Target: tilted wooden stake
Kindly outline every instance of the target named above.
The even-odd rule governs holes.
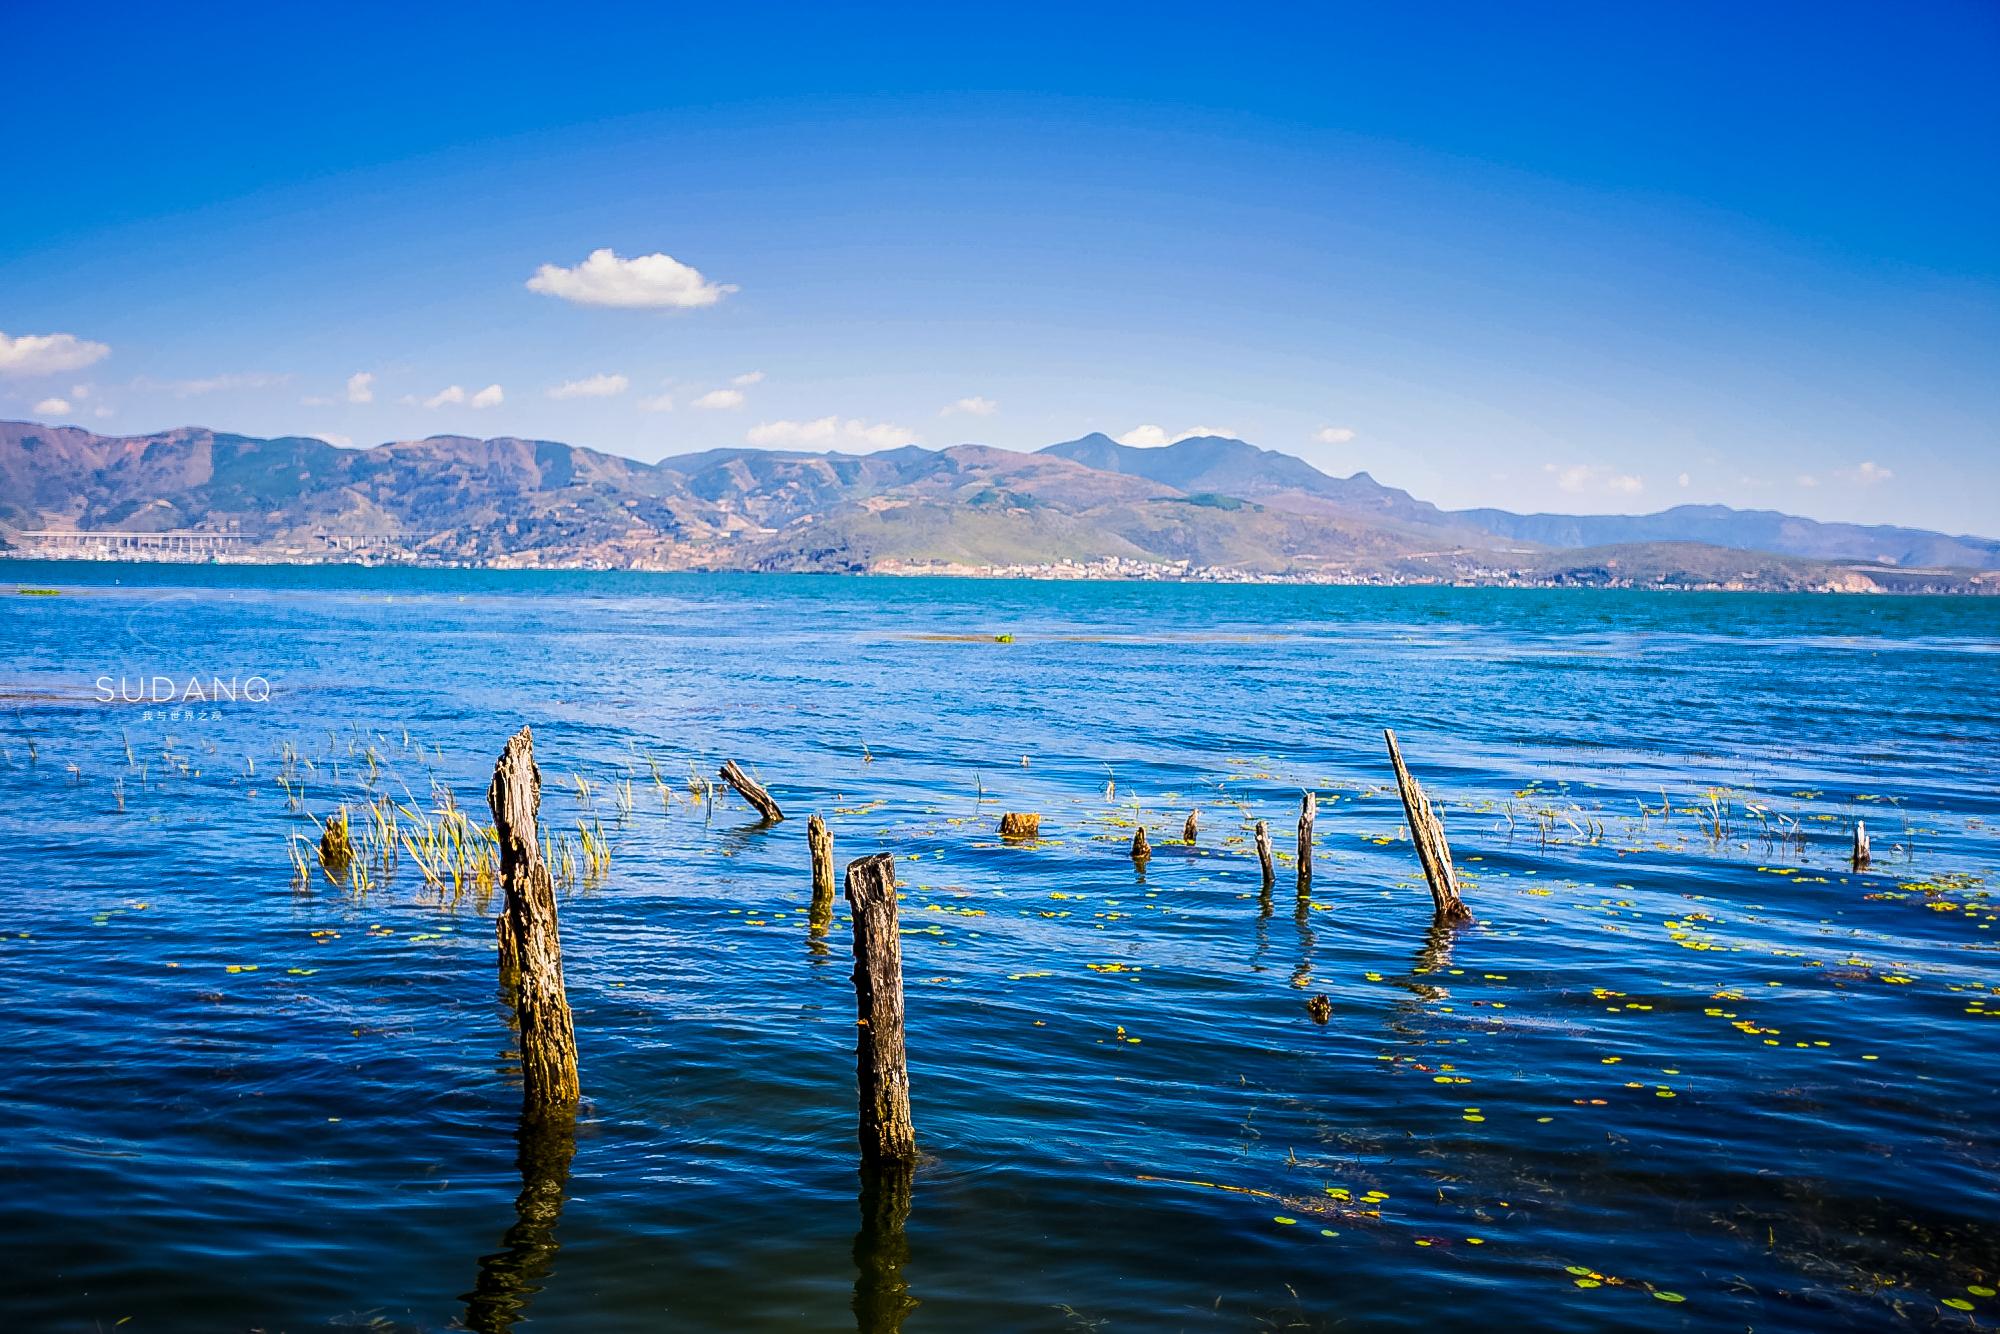
[[[1302,898],[1310,896],[1313,871],[1313,853],[1312,849],[1316,816],[1316,794],[1310,791],[1303,793],[1297,831],[1297,895]]]
[[[820,815],[815,813],[810,816],[808,824],[808,840],[811,864],[812,896],[809,911],[809,932],[815,935],[823,934],[830,922],[834,883],[833,860],[833,838]]]
[[[845,895],[853,917],[854,984],[857,996],[857,1071],[860,1151],[865,1163],[911,1162],[917,1155],[911,1120],[904,1029],[904,998],[893,856],[884,852],[849,862],[845,879]]]
[[[1852,855],[1852,869],[1858,871],[1868,869],[1871,859],[1869,838],[1863,822],[1857,821],[1855,828]]]
[[[1275,882],[1275,871],[1273,854],[1267,825],[1265,821],[1259,820],[1255,823],[1254,832],[1255,845],[1261,869],[1264,892],[1268,893]]]
[[[1040,817],[1038,813],[1007,813],[1002,815],[999,828],[1000,835],[1004,838],[1015,839],[1037,839],[1039,835],[1039,823]]]
[[[537,845],[540,775],[533,758],[531,731],[525,726],[509,740],[497,764],[488,795],[498,835],[503,903],[499,933],[502,979],[512,983],[520,1036],[525,1103],[532,1107],[574,1104],[580,1097],[573,1021],[565,992],[554,888],[550,873]]]
[[[718,773],[747,802],[758,811],[764,822],[768,823],[780,821],[785,818],[779,806],[766,790],[742,771],[733,760],[724,762]]]
[[[1131,845],[1130,854],[1133,861],[1142,867],[1150,859],[1151,851],[1149,842],[1143,826],[1136,829]]]
[[[1436,921],[1447,923],[1470,921],[1473,915],[1462,902],[1454,868],[1442,824],[1421,787],[1409,772],[1402,758],[1393,730],[1385,729],[1385,736],[1410,830],[1426,880],[1433,895]]]
[[[1184,844],[1193,845],[1197,844],[1198,831],[1198,810],[1191,810],[1188,815],[1184,824],[1182,837]]]

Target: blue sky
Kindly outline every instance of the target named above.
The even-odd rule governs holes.
[[[0,228],[0,413],[124,434],[185,424],[367,444],[439,433],[552,437],[644,458],[748,441],[857,449],[972,440],[1026,450],[1095,429],[1143,443],[1211,427],[1455,505],[1638,512],[1699,500],[1992,533],[2000,524],[2000,7],[1935,5],[1142,6],[533,8],[10,6],[0,18],[14,128],[0,143],[10,198]]]

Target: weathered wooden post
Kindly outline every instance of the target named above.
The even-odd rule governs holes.
[[[1297,829],[1297,895],[1302,898],[1310,897],[1313,871],[1313,850],[1314,826],[1316,818],[1316,794],[1307,790],[1303,795]]]
[[[1032,840],[1039,838],[1039,813],[1004,813],[1000,819],[999,832],[1002,838]]]
[[[1429,800],[1404,763],[1393,730],[1385,729],[1385,736],[1411,833],[1425,877],[1434,899],[1436,921],[1443,923],[1472,921],[1472,914],[1462,902],[1450,853],[1441,821],[1434,811]]]
[[[831,921],[831,908],[834,889],[833,854],[833,839],[821,816],[815,813],[810,816],[807,830],[811,864],[812,896],[809,908],[809,932],[814,935],[823,935]]]
[[[573,1021],[565,993],[554,886],[537,844],[540,774],[534,761],[530,728],[524,727],[510,739],[496,765],[488,795],[498,837],[503,901],[499,934],[502,979],[512,983],[520,1037],[525,1103],[531,1107],[573,1104],[580,1098]]]
[[[1151,853],[1150,845],[1144,827],[1140,826],[1135,832],[1130,849],[1131,859],[1142,869],[1149,860]]]
[[[723,762],[718,774],[760,814],[765,823],[781,821],[785,818],[783,812],[767,790],[748,776],[732,760]]]
[[[916,1159],[916,1143],[911,1119],[904,1028],[904,1003],[894,861],[891,854],[877,853],[848,863],[844,892],[853,917],[854,984],[857,996],[857,1079],[859,1098],[859,1142],[864,1165],[908,1163]]]
[[[1183,827],[1182,838],[1183,842],[1191,846],[1197,844],[1198,832],[1198,808],[1189,812]]]
[[[1263,892],[1268,895],[1275,882],[1275,870],[1274,861],[1267,823],[1260,819],[1255,823],[1254,830],[1255,847],[1261,868]]]
[[[1869,838],[1863,821],[1857,821],[1854,831],[1853,845],[1851,857],[1852,869],[1858,871],[1868,869],[1871,859]]]

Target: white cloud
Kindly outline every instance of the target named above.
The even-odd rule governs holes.
[[[365,372],[357,372],[348,378],[346,385],[346,397],[348,402],[355,404],[367,404],[372,402],[374,397],[372,386],[375,377],[373,373]]]
[[[34,404],[32,411],[39,416],[52,416],[66,414],[71,411],[72,406],[69,401],[59,397],[48,397]]]
[[[324,395],[307,395],[300,399],[301,406],[318,407],[331,406],[335,401],[332,397]]]
[[[84,339],[65,333],[11,337],[0,332],[0,375],[30,376],[77,370],[101,360],[110,353],[109,345]]]
[[[99,419],[103,419],[111,417],[114,413],[114,409],[108,406],[101,405],[96,407],[92,411],[92,415]]]
[[[1353,428],[1347,427],[1326,426],[1315,432],[1313,438],[1317,442],[1330,445],[1346,444],[1354,440],[1357,433]]]
[[[470,396],[469,405],[476,410],[500,404],[505,397],[501,385],[492,384]]]
[[[1874,485],[1891,479],[1894,475],[1893,471],[1872,461],[1864,461],[1852,468],[1839,470],[1839,475],[1848,480],[1864,485]]]
[[[1818,487],[1819,479],[1813,474],[1799,474],[1796,479],[1798,485],[1809,489]]]
[[[1233,427],[1193,426],[1170,436],[1163,427],[1153,424],[1141,424],[1117,437],[1118,443],[1139,447],[1158,447],[1195,437],[1211,436],[1236,437]]]
[[[971,396],[957,400],[939,412],[940,417],[947,417],[957,414],[985,417],[994,415],[1000,409],[997,401],[981,396]]]
[[[732,378],[731,383],[739,387],[748,387],[762,382],[765,378],[765,373],[759,369],[738,375]]]
[[[461,386],[454,384],[425,400],[424,406],[432,409],[449,404],[464,404],[467,395]]]
[[[624,393],[629,386],[629,380],[623,374],[605,374],[599,373],[583,379],[567,381],[548,390],[548,396],[555,399],[567,399],[583,397],[608,397]]]
[[[1683,472],[1678,475],[1677,481],[1679,486],[1684,489],[1691,486],[1691,476],[1688,472]]]
[[[705,409],[732,409],[742,406],[745,401],[745,395],[738,389],[716,389],[705,393],[693,400],[693,406]]]
[[[1619,495],[1635,495],[1644,489],[1644,480],[1641,476],[1618,473],[1614,470],[1593,465],[1572,465],[1561,467],[1554,464],[1545,464],[1543,469],[1553,476],[1558,487],[1565,492],[1576,494],[1589,493]]]
[[[315,433],[314,437],[335,446],[345,448],[351,448],[353,444],[352,439],[344,435],[324,431]]]
[[[651,412],[665,412],[673,410],[674,400],[670,394],[664,393],[642,398],[638,400],[638,406],[643,410]]]
[[[887,423],[870,424],[856,419],[843,420],[832,415],[809,421],[781,420],[756,424],[746,434],[746,441],[758,446],[856,444],[872,448],[887,448],[916,443],[917,434],[905,428]]]
[[[544,263],[527,282],[528,289],[579,304],[626,308],[686,308],[711,306],[738,287],[711,282],[695,269],[659,252],[623,260],[607,247],[592,252],[583,263],[571,269]]]
[[[92,391],[92,386],[88,384],[78,384],[71,386],[70,397],[74,400],[81,401],[89,398]]]

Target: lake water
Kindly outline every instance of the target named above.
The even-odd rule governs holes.
[[[1079,1331],[1321,1329],[1959,1329],[2000,1320],[2000,938],[1990,886],[2000,848],[2000,600],[11,564],[0,568],[0,773],[0,1324],[12,1331],[398,1329]],[[363,888],[294,880],[287,839],[377,794],[429,811],[443,789],[485,822],[485,781],[508,734],[533,725],[550,832],[603,829],[609,874],[564,890],[560,920],[585,1093],[572,1141],[517,1141],[520,1087],[487,903],[427,887],[407,854]],[[824,942],[808,933],[807,813],[832,825],[838,861],[885,850],[899,857],[914,1115],[923,1154],[906,1210],[858,1198],[849,940],[843,904]],[[1477,924],[1438,935],[1382,747],[1388,725],[1442,810]],[[1247,832],[1262,817],[1287,855],[1302,787],[1320,795],[1314,893],[1301,908],[1286,865],[1267,903]],[[99,700],[154,677],[267,679],[269,698],[169,705]],[[688,784],[730,757],[762,776],[792,818],[761,829],[733,795],[702,803]],[[1040,811],[1042,841],[1003,846],[993,829],[1004,810]],[[1874,869],[1847,868],[1854,820],[1873,831]],[[1156,848],[1142,876],[1126,855],[1135,820]],[[1198,806],[1199,843],[1173,843]]]

